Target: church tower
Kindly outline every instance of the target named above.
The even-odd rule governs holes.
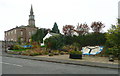
[[[35,22],[33,9],[31,4],[30,16],[29,14],[28,26],[29,25],[31,27],[35,27]]]

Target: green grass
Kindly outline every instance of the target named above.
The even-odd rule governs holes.
[[[45,47],[45,45],[40,46],[43,47]]]
[[[17,50],[10,50],[13,51],[25,51],[29,49],[19,49]]]

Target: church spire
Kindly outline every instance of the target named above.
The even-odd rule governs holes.
[[[35,27],[35,22],[33,12],[34,14],[33,9],[31,4],[30,15],[29,16],[28,25],[31,27]]]
[[[33,15],[33,11],[32,4],[31,5],[30,15]]]

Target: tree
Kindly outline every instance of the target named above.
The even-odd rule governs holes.
[[[51,36],[51,37],[46,39],[45,42],[46,47],[54,50],[60,49],[64,44],[64,39],[62,35],[57,35],[55,36]]]
[[[80,35],[82,35],[88,33],[90,28],[89,28],[87,24],[81,24],[79,25],[78,23],[77,29],[75,31]]]
[[[67,45],[72,45],[73,44],[75,39],[74,40],[74,35],[73,37],[68,35],[69,36],[64,36],[64,43]]]
[[[48,29],[38,29],[36,33],[33,35],[32,36],[32,40],[38,42],[43,42],[43,38],[45,37],[48,32]]]
[[[92,30],[96,33],[100,33],[100,31],[103,30],[101,29],[105,27],[103,23],[101,22],[93,22],[91,26]]]
[[[112,28],[108,30],[108,33],[106,35],[107,40],[112,46],[119,45],[120,45],[120,39],[119,41],[120,35],[120,27],[112,25]]]
[[[118,26],[112,25],[112,28],[108,30],[108,33],[106,35],[107,40],[106,45],[108,48],[109,53],[111,53],[115,55],[116,56],[120,55],[120,27]]]
[[[91,33],[84,35],[74,36],[73,40],[71,41],[73,41],[80,44],[81,47],[90,46],[102,46],[100,45],[104,46],[106,41],[105,34],[106,33]]]
[[[18,37],[18,41],[17,39],[18,44],[21,44],[21,37]]]
[[[55,22],[53,27],[52,30],[53,33],[60,33],[59,29],[58,28],[57,23]]]
[[[118,24],[120,24],[120,19],[118,17]]]
[[[64,35],[68,36],[72,36],[74,32],[74,29],[75,27],[71,25],[67,25],[63,26],[63,31]]]
[[[118,17],[117,22],[118,20],[118,25],[120,28],[120,19]]]

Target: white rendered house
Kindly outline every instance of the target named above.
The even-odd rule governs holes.
[[[60,35],[61,34],[53,33],[48,32],[47,34],[43,39],[43,43],[41,43],[41,46],[44,46],[44,43],[45,39],[46,39],[52,36]]]

